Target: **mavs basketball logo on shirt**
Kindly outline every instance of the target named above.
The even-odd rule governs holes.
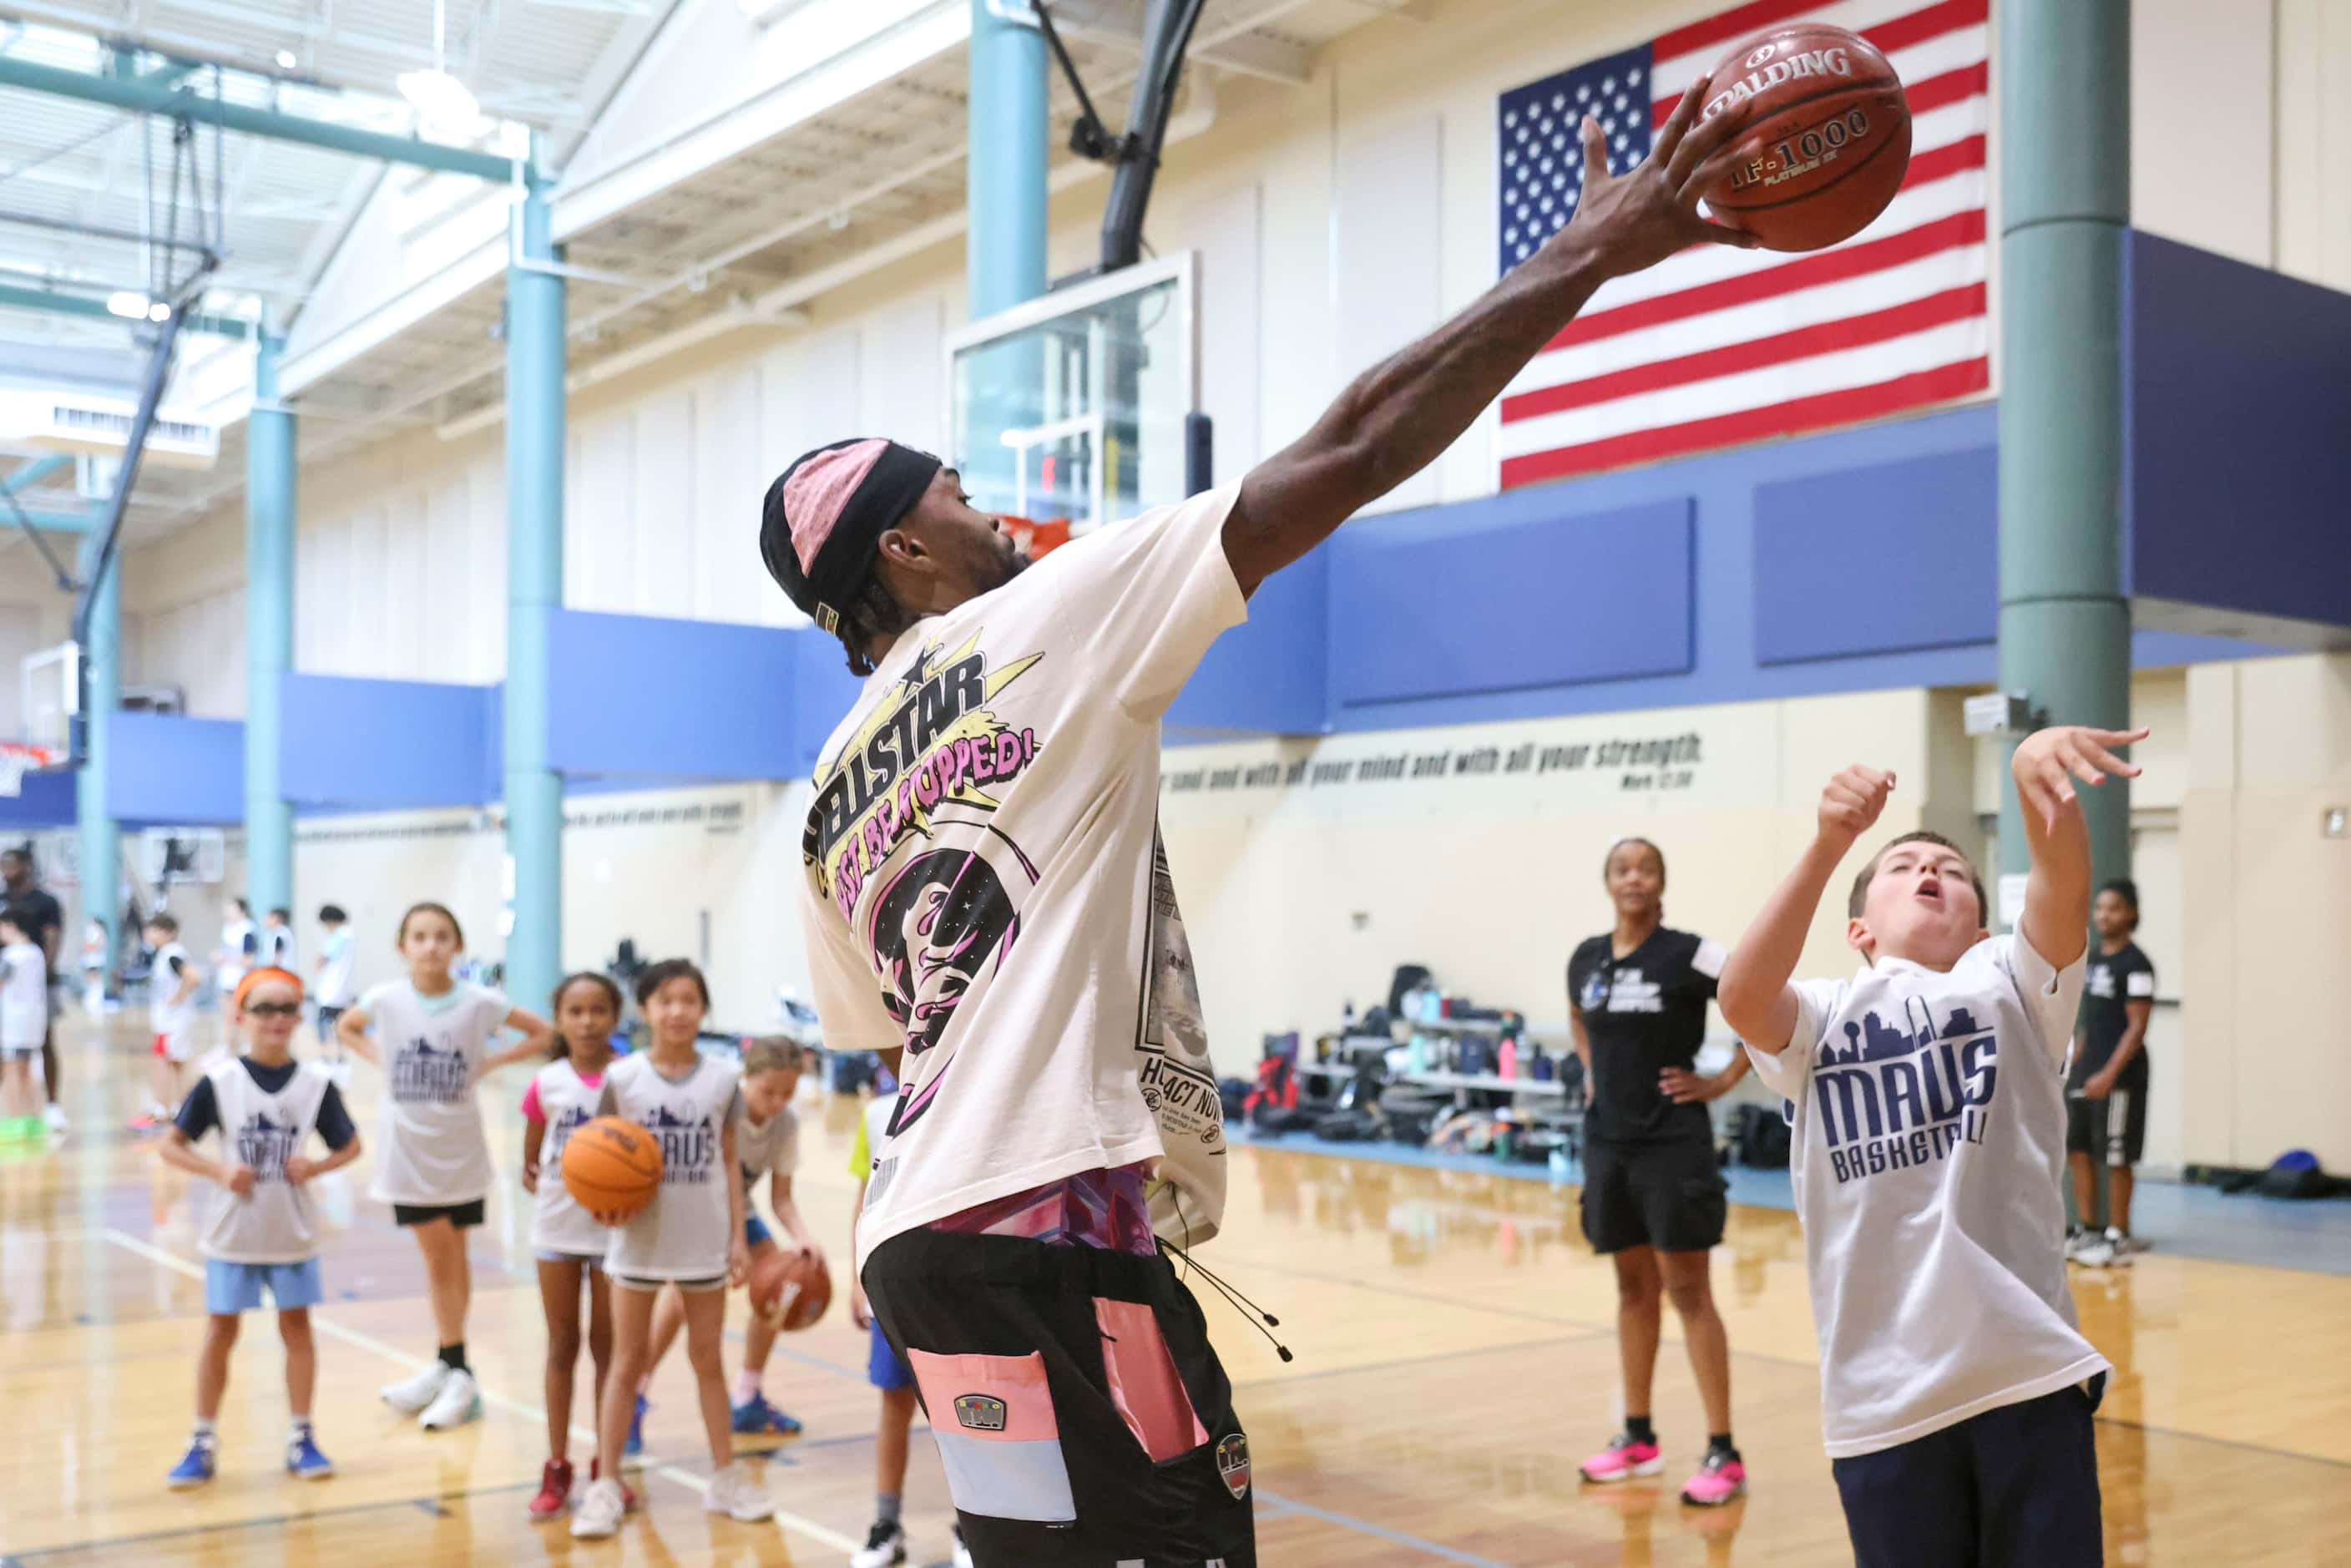
[[[429,1102],[448,1106],[464,1102],[470,1085],[470,1071],[464,1052],[454,1050],[436,1050],[428,1040],[419,1037],[405,1042],[397,1052],[391,1076],[393,1099],[404,1102]]]
[[[663,1185],[708,1185],[715,1168],[721,1141],[717,1131],[708,1115],[694,1121],[681,1117],[665,1105],[656,1105],[643,1124],[660,1143],[663,1160]]]
[[[1914,997],[1905,1006],[1907,1029],[1884,1021],[1874,1010],[1843,1025],[1846,1044],[1823,1043],[1815,1061],[1816,1100],[1833,1172],[1838,1183],[1941,1160],[1959,1143],[1980,1144],[1997,1078],[1997,1041],[1963,1005],[1951,1010],[1938,1032],[1925,1000]]]
[[[233,1140],[238,1163],[252,1170],[258,1181],[282,1180],[287,1160],[292,1155],[298,1135],[298,1128],[276,1123],[265,1112],[255,1112],[237,1130]]]

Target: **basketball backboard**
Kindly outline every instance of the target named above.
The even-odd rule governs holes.
[[[1195,465],[1189,453],[1199,395],[1196,256],[1187,251],[1069,287],[967,327],[947,338],[950,461],[980,509],[1039,522],[1066,519],[1072,538],[1111,520],[1185,498]]]
[[[22,736],[13,737],[40,747],[68,751],[72,742],[72,720],[79,713],[80,649],[71,641],[25,655],[20,662]]]

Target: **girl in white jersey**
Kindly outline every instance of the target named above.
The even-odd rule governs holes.
[[[465,1323],[471,1293],[464,1229],[482,1224],[492,1174],[475,1090],[487,1071],[549,1051],[551,1026],[495,991],[455,979],[450,968],[464,942],[455,916],[442,904],[423,902],[408,909],[397,928],[396,945],[409,969],[408,978],[374,987],[336,1020],[339,1038],[350,1052],[385,1070],[388,1082],[371,1198],[392,1205],[397,1225],[413,1230],[423,1257],[438,1340],[436,1361],[422,1372],[381,1389],[382,1399],[431,1431],[455,1426],[479,1416],[479,1390],[465,1359]],[[522,1041],[501,1053],[487,1049],[502,1027],[522,1031]]]
[[[611,1228],[604,1265],[613,1287],[616,1347],[599,1416],[600,1477],[584,1492],[571,1526],[575,1537],[607,1537],[616,1532],[628,1502],[617,1477],[640,1376],[649,1364],[653,1309],[661,1288],[673,1282],[684,1293],[687,1349],[696,1380],[714,1471],[705,1507],[746,1522],[768,1518],[774,1509],[762,1486],[733,1458],[730,1414],[720,1355],[726,1288],[748,1270],[737,1134],[739,1072],[731,1062],[700,1053],[695,1041],[709,1004],[706,982],[692,962],[673,958],[649,966],[635,988],[653,1039],[648,1050],[617,1062],[605,1076],[597,1113],[636,1123],[660,1144],[662,1179],[650,1202],[634,1213],[599,1216]]]
[[[571,1198],[561,1177],[561,1157],[571,1133],[595,1116],[622,1001],[615,982],[601,974],[580,972],[564,978],[553,994],[557,1060],[541,1070],[525,1094],[522,1186],[537,1197],[530,1232],[549,1336],[544,1393],[549,1447],[539,1490],[528,1508],[536,1521],[552,1518],[567,1508],[574,1477],[568,1455],[576,1364],[581,1345],[580,1301],[584,1281],[590,1303],[587,1342],[593,1365],[595,1409],[600,1406],[611,1359],[612,1335],[610,1293],[601,1263],[609,1239],[603,1227]]]
[[[214,1478],[217,1445],[214,1427],[243,1311],[258,1309],[266,1291],[277,1310],[292,1420],[284,1468],[298,1479],[324,1479],[333,1469],[314,1440],[309,1418],[316,1377],[315,1343],[307,1312],[322,1298],[318,1231],[309,1183],[357,1158],[361,1143],[324,1068],[293,1061],[289,1042],[303,1013],[299,978],[281,969],[250,971],[231,997],[231,1014],[247,1050],[222,1057],[198,1082],[181,1107],[159,1153],[165,1162],[217,1184],[202,1231],[208,1324],[197,1372],[196,1420],[190,1450],[167,1479],[175,1490],[200,1486]],[[330,1152],[321,1160],[304,1152],[314,1131]],[[217,1155],[198,1147],[215,1132]]]
[[[1924,831],[1897,836],[1864,867],[1847,900],[1846,940],[1865,962],[1853,979],[1790,982],[1819,903],[1841,861],[1882,814],[1894,775],[1856,765],[1823,790],[1816,837],[1722,967],[1717,999],[1765,1083],[1786,1098],[1792,1132],[1792,1172],[1820,1345],[1824,1433],[1858,1568],[1970,1568],[1978,1563],[2092,1568],[2105,1560],[2093,1417],[2109,1364],[2080,1333],[2064,1260],[2064,1069],[2083,981],[2092,875],[2089,837],[2074,786],[2140,771],[2111,753],[2147,736],[2066,727],[2029,736],[2011,758],[2031,871],[2015,932],[1991,937],[1981,878],[1951,841]]]

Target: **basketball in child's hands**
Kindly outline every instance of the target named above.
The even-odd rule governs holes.
[[[1900,81],[1883,53],[1856,34],[1831,25],[1797,22],[1775,27],[1740,43],[1716,68],[1704,114],[1708,118],[1743,102],[1749,117],[1734,141],[1708,163],[1717,177],[1702,192],[1708,209],[1725,222],[1751,233],[1765,248],[1793,252],[1820,249],[1857,235],[1886,209],[1902,184],[1911,151],[1911,115]]]
[[[831,1300],[831,1281],[822,1260],[812,1252],[778,1249],[755,1260],[747,1281],[751,1307],[783,1331],[793,1332],[810,1328],[822,1317]]]
[[[661,1182],[663,1164],[659,1143],[646,1129],[619,1117],[598,1117],[575,1129],[566,1141],[561,1160],[561,1177],[570,1197],[591,1215],[632,1218],[651,1201]]]

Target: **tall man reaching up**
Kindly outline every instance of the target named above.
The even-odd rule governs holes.
[[[1189,956],[1156,831],[1161,717],[1216,636],[1244,619],[1250,592],[1449,446],[1602,285],[1699,242],[1748,243],[1696,214],[1704,162],[1739,129],[1738,110],[1694,126],[1708,83],[1687,92],[1643,165],[1612,178],[1600,127],[1585,120],[1583,197],[1573,223],[1463,313],[1354,381],[1304,437],[1231,485],[1101,530],[1029,565],[937,459],[882,439],[846,440],[803,455],[768,490],[760,538],[767,567],[797,605],[844,642],[852,671],[872,677],[820,757],[804,842],[810,970],[830,1046],[904,1051],[903,1086],[868,1186],[856,1263],[875,1318],[910,1364],[941,1450],[966,1541],[979,1568],[1089,1568],[1121,1561],[1254,1567],[1249,1461],[1225,1375],[1157,1237],[1182,1249],[1213,1236],[1222,1215],[1223,1145]]]

